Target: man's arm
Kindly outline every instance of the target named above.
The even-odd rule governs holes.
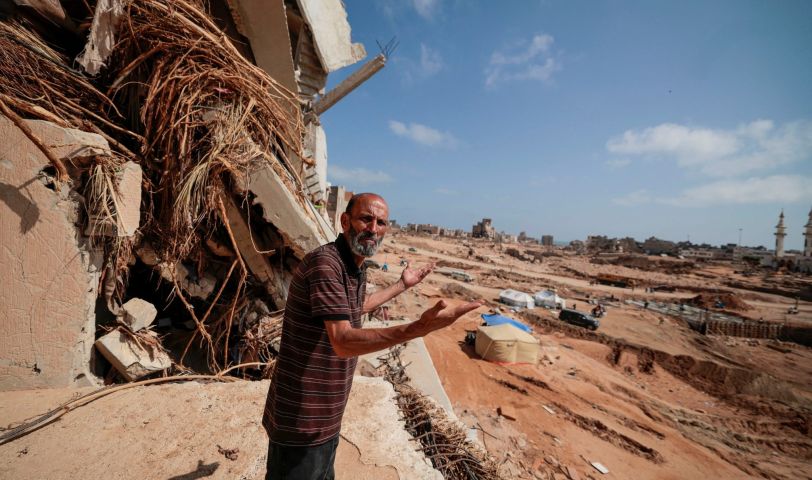
[[[463,315],[481,306],[482,302],[472,302],[453,307],[449,307],[443,299],[432,307],[424,312],[418,320],[407,324],[383,328],[373,328],[369,329],[353,328],[348,320],[335,321],[325,320],[325,327],[334,350],[338,356],[343,358],[352,357],[381,350],[420,337],[424,336],[433,331],[447,326],[451,324]]]
[[[404,269],[400,278],[397,282],[381,290],[367,296],[364,302],[362,313],[368,313],[373,311],[396,296],[420,282],[434,269],[435,264],[431,263],[419,269],[412,269],[409,265]]]

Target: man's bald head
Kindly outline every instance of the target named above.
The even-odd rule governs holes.
[[[372,193],[360,193],[351,198],[345,211],[341,216],[341,224],[343,232],[348,241],[352,251],[357,257],[357,261],[362,262],[364,257],[372,257],[380,245],[388,228],[388,206],[385,200],[379,195]]]
[[[379,195],[374,193],[368,192],[363,192],[365,193],[354,194],[349,201],[345,209],[344,213],[352,215],[354,207],[362,201],[378,200],[382,202],[388,206],[387,202]]]

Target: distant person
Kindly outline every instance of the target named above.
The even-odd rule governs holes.
[[[283,321],[281,344],[263,415],[263,423],[269,435],[266,479],[280,480],[293,479],[313,480],[334,479],[334,463],[343,413],[349,396],[358,355],[378,351],[427,334],[451,324],[461,316],[481,306],[481,302],[473,302],[450,308],[443,299],[427,310],[415,322],[386,328],[361,329],[361,315],[372,311],[399,294],[422,281],[433,270],[433,264],[417,269],[406,267],[397,283],[366,296],[366,268],[363,261],[375,254],[387,231],[389,210],[383,198],[370,192],[352,196],[340,220],[343,233],[333,242],[313,250],[305,256],[293,274]]]

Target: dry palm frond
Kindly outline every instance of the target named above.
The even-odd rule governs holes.
[[[442,407],[410,385],[400,358],[401,345],[390,349],[390,353],[382,358],[386,369],[385,379],[392,383],[397,394],[398,406],[404,417],[406,428],[415,440],[419,441],[424,454],[442,474],[444,478],[456,480],[496,480],[500,479],[498,466],[482,447],[468,440],[465,429],[456,421],[450,419]]]
[[[25,118],[36,118],[50,121],[63,127],[77,128],[100,134],[109,142],[113,150],[126,158],[132,158],[133,154],[123,143],[132,142],[139,144],[141,137],[118,125],[111,117],[118,119],[122,118],[111,101],[90,83],[88,79],[68,66],[68,61],[30,30],[14,21],[0,21],[0,98],[9,107]]]
[[[215,200],[225,188],[224,182],[258,163],[272,164],[280,161],[290,167],[288,154],[301,156],[302,120],[296,96],[243,57],[197,2],[186,0],[147,0],[129,3],[124,16],[119,41],[108,74],[111,86],[109,92],[121,106],[139,104],[140,129],[145,139],[143,154],[149,161],[147,168],[156,186],[153,229],[160,231],[162,238],[166,239],[164,257],[174,261],[185,257],[196,247],[206,222],[216,220],[210,217],[216,206]]]

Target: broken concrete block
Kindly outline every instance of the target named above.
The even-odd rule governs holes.
[[[126,302],[122,307],[124,312],[123,317],[124,323],[128,325],[133,332],[149,327],[157,315],[157,309],[151,303],[139,298],[133,298]]]
[[[206,273],[200,277],[193,275],[187,267],[181,263],[172,264],[168,262],[162,262],[157,267],[162,277],[167,281],[171,283],[176,279],[180,287],[190,295],[197,298],[204,299],[208,297],[214,290],[217,280],[213,275]]]
[[[264,165],[249,174],[247,181],[237,178],[238,184],[242,190],[249,190],[255,195],[254,203],[262,206],[264,220],[274,225],[282,236],[285,242],[298,258],[302,258],[306,253],[330,241],[334,240],[335,234],[328,222],[324,220],[322,216],[315,213],[313,208],[308,201],[293,193],[288,185],[270,165]]]
[[[81,55],[77,58],[77,62],[91,75],[95,75],[101,70],[116,44],[116,33],[120,19],[124,12],[126,2],[122,0],[101,0],[96,4],[95,12],[87,42]]]
[[[96,340],[95,345],[97,349],[127,381],[132,381],[155,372],[161,371],[171,367],[172,361],[166,353],[155,348],[143,347],[138,344],[128,335],[118,330],[115,330]]]

